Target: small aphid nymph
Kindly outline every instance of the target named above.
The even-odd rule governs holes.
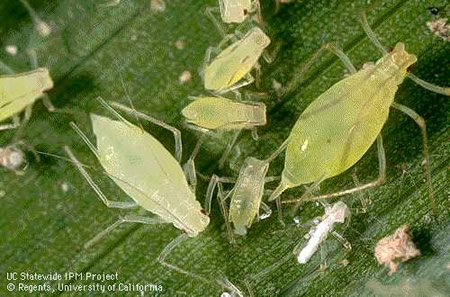
[[[220,50],[220,44],[217,49],[209,48],[205,58],[205,65],[202,73],[205,88],[219,94],[234,90],[252,83],[254,79],[250,72],[255,66],[258,72],[259,66],[258,61],[262,54],[266,60],[270,60],[267,56],[263,55],[264,50],[270,43],[270,39],[259,27],[254,27],[244,36],[240,40],[236,41],[222,51],[210,62],[211,52]],[[228,40],[235,39],[234,34],[225,38],[221,44],[225,44]]]

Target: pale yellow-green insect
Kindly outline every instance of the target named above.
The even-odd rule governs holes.
[[[45,92],[53,87],[53,82],[47,68],[39,68],[32,71],[23,73],[4,75],[0,76],[0,122],[9,119],[23,111],[25,111],[24,121],[27,121],[31,115],[32,106],[36,100],[43,96]],[[15,120],[13,124],[0,125],[0,130],[12,129],[19,126],[19,121]]]
[[[356,71],[354,67],[344,53],[334,48],[334,50],[347,66],[352,74],[346,78],[338,82],[321,95],[301,114],[291,132],[287,142],[285,165],[280,183],[269,199],[274,201],[284,190],[304,184],[314,183],[312,189],[325,179],[338,175],[358,162],[378,137],[379,175],[378,180],[350,189],[307,199],[312,200],[337,197],[381,184],[385,179],[386,159],[380,133],[388,117],[390,107],[400,110],[413,119],[419,126],[422,131],[427,170],[428,185],[430,192],[430,198],[434,206],[431,183],[430,163],[429,159],[425,123],[424,119],[411,109],[395,102],[394,98],[400,84],[407,75],[420,85],[432,91],[450,96],[450,89],[435,86],[421,80],[407,72],[408,67],[417,61],[416,56],[406,52],[404,43],[398,43],[392,51],[387,53],[371,30],[363,12],[362,17],[363,27],[377,46],[385,55],[374,64],[367,64],[360,71]],[[303,198],[282,202],[287,203],[297,202]],[[309,190],[304,196],[310,194]]]
[[[211,58],[211,53],[214,51],[218,52],[222,46],[230,40],[235,39],[235,35],[227,35],[217,48],[208,48],[205,60],[205,65],[201,73],[203,77],[205,89],[210,90],[218,94],[222,94],[226,92],[234,90],[252,83],[255,79],[249,72],[256,67],[258,76],[259,66],[258,61],[265,49],[270,43],[270,39],[259,27],[254,27],[248,31],[246,35],[229,46],[222,51],[210,62]]]
[[[252,129],[254,138],[257,138],[256,131],[256,127],[266,125],[266,107],[264,103],[257,102],[235,101],[222,97],[193,97],[194,100],[181,111],[189,126],[194,129],[199,130],[205,133],[228,131],[237,131],[231,141],[227,146],[219,162],[220,166],[222,166],[230,152],[241,130],[246,129]]]
[[[167,245],[158,258],[159,262],[169,268],[210,283],[214,282],[222,286],[222,279],[211,280],[201,276],[197,275],[165,261],[170,252],[188,238],[197,236],[206,229],[210,221],[208,208],[205,212],[196,198],[195,190],[189,185],[182,168],[179,163],[182,151],[181,136],[178,130],[158,120],[117,103],[113,103],[114,107],[131,113],[139,119],[146,120],[169,130],[173,133],[176,139],[176,160],[158,140],[141,128],[127,121],[102,99],[98,98],[102,105],[114,114],[117,119],[115,120],[99,115],[91,114],[93,131],[96,136],[96,146],[90,142],[86,135],[72,122],[72,126],[93,152],[109,177],[131,198],[134,202],[124,202],[110,201],[93,180],[80,162],[66,145],[65,150],[80,172],[107,207],[125,209],[139,206],[148,211],[157,215],[157,217],[133,216],[125,216],[89,241],[85,246],[90,246],[112,230],[123,223],[128,222],[151,224],[169,223],[184,232]]]

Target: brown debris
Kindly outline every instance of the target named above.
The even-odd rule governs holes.
[[[450,24],[447,24],[447,20],[446,18],[442,18],[432,21],[430,21],[426,23],[428,27],[432,33],[446,41],[450,41]]]
[[[409,225],[404,225],[396,230],[394,234],[383,238],[378,242],[375,248],[375,256],[380,264],[384,264],[386,266],[390,268],[389,275],[391,275],[396,272],[401,262],[404,262],[412,258],[416,257],[420,255],[420,250],[417,249],[414,243],[411,239],[409,232]]]

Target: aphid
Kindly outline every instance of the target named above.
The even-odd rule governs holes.
[[[221,17],[222,21],[226,23],[241,23],[252,13],[256,13],[258,19],[260,22],[262,18],[261,16],[260,5],[259,0],[219,0],[219,4]]]
[[[108,176],[131,198],[134,202],[124,202],[110,201],[93,180],[69,148],[64,148],[72,161],[106,206],[112,208],[127,209],[140,206],[147,211],[156,214],[158,218],[151,218],[143,216],[124,216],[115,223],[86,243],[84,247],[89,247],[109,232],[123,223],[130,222],[148,224],[155,224],[170,223],[184,232],[167,245],[158,257],[158,261],[163,265],[179,272],[199,279],[209,283],[213,281],[197,275],[165,261],[170,252],[183,242],[190,237],[195,237],[206,229],[210,220],[208,215],[210,210],[203,210],[195,195],[195,190],[189,186],[188,182],[179,163],[182,153],[181,136],[179,130],[149,116],[114,102],[113,107],[132,113],[136,117],[158,125],[170,131],[174,134],[176,146],[176,160],[164,146],[149,133],[127,121],[102,99],[98,98],[101,104],[111,112],[118,120],[113,120],[107,117],[91,114],[93,130],[97,140],[97,145],[92,144],[84,133],[72,122],[71,125],[95,155]],[[215,283],[222,285],[219,279],[215,279]]]
[[[51,103],[44,92],[52,88],[54,85],[47,68],[39,68],[32,71],[23,73],[4,75],[0,76],[0,122],[13,117],[13,124],[0,125],[0,130],[13,129],[21,125],[20,120],[16,115],[24,110],[24,118],[22,122],[22,125],[28,121],[32,112],[32,106],[37,99],[43,96],[44,102],[48,101],[46,105]]]
[[[237,180],[229,177],[219,177],[215,174],[212,176],[206,193],[207,201],[211,201],[216,187],[218,188],[217,198],[225,219],[225,223],[230,241],[233,242],[234,240],[231,229],[230,222],[234,227],[234,233],[240,235],[245,235],[257,216],[260,221],[270,216],[272,212],[269,206],[265,204],[262,200],[264,193],[264,185],[268,182],[279,180],[279,177],[266,177],[270,162],[277,157],[282,150],[277,149],[271,156],[264,160],[261,160],[251,157],[246,158],[240,170]],[[222,183],[235,183],[234,187],[225,195]],[[226,200],[231,198],[229,211],[226,205]],[[258,213],[263,209],[263,214]]]
[[[287,189],[304,184],[313,183],[312,187],[299,199],[284,201],[282,203],[296,203],[300,201],[332,198],[348,194],[379,185],[385,181],[386,160],[380,132],[387,119],[390,107],[397,109],[409,116],[416,122],[422,131],[427,179],[430,193],[430,199],[435,210],[431,181],[431,175],[425,121],[414,110],[393,101],[398,88],[406,76],[426,89],[445,95],[450,95],[450,88],[438,87],[424,81],[407,72],[408,67],[417,61],[417,57],[406,52],[404,43],[398,43],[391,52],[387,53],[370,28],[363,11],[361,15],[363,27],[371,40],[384,55],[374,64],[367,64],[358,72],[344,53],[338,49],[329,45],[323,47],[336,53],[350,71],[351,75],[335,84],[311,103],[298,119],[290,134],[286,152],[285,165],[280,184],[270,197],[269,201],[276,199],[279,195]],[[342,173],[357,162],[363,156],[373,143],[377,139],[379,163],[379,177],[374,181],[347,190],[305,199],[304,198],[324,180]]]
[[[228,145],[219,162],[221,167],[231,150],[241,130],[246,129],[252,129],[254,138],[257,138],[256,133],[256,127],[266,125],[266,108],[265,103],[240,101],[235,101],[222,97],[192,97],[193,101],[181,111],[182,115],[186,118],[188,124],[193,128],[201,131],[205,133],[213,132],[232,131],[237,131],[231,142]]]
[[[51,27],[44,21],[40,18],[30,4],[25,0],[19,0],[23,5],[26,9],[31,17],[35,27],[35,29],[38,33],[40,35],[43,37],[46,37],[50,35],[52,31]]]
[[[330,232],[338,238],[342,242],[346,248],[350,248],[350,244],[346,241],[338,234],[336,232],[332,231],[335,224],[338,223],[344,223],[345,220],[350,217],[351,214],[346,204],[340,201],[335,203],[331,206],[325,204],[325,214],[322,218],[320,223],[312,229],[311,229],[309,233],[310,237],[306,245],[299,252],[298,248],[294,249],[294,254],[297,254],[297,259],[300,264],[306,264],[309,260],[314,254],[317,250],[320,244],[324,242]]]
[[[270,63],[271,59],[268,55],[263,54],[264,50],[270,43],[270,39],[259,27],[253,27],[241,39],[236,41],[232,44],[223,50],[211,61],[211,52],[219,52],[222,47],[231,40],[235,40],[235,35],[227,35],[217,48],[210,47],[207,51],[205,59],[205,64],[201,74],[203,75],[205,89],[210,90],[218,94],[222,94],[242,87],[252,83],[255,79],[249,72],[254,68],[256,68],[257,79],[259,76],[260,67],[258,63],[259,58],[262,56]]]

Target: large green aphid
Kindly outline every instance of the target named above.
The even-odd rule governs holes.
[[[259,27],[253,27],[247,34],[224,49],[211,61],[211,53],[214,51],[218,53],[223,45],[236,38],[236,34],[227,35],[217,48],[208,48],[206,55],[204,68],[201,73],[203,77],[205,89],[210,90],[218,94],[222,94],[232,90],[234,90],[252,83],[256,79],[249,73],[253,68],[257,68],[257,75],[259,70],[259,66],[258,61],[265,49],[270,43],[270,39]],[[267,60],[271,59],[264,55]]]
[[[78,169],[106,206],[112,208],[127,209],[135,207],[141,207],[145,210],[157,215],[157,217],[135,216],[125,216],[86,243],[84,247],[89,247],[115,228],[124,223],[160,224],[169,223],[184,232],[167,245],[158,258],[159,262],[169,268],[209,283],[214,282],[222,286],[222,279],[211,280],[183,269],[164,260],[172,250],[190,237],[195,237],[205,230],[210,221],[209,210],[204,211],[200,204],[196,199],[195,189],[190,186],[182,168],[179,163],[182,151],[181,136],[178,130],[156,119],[117,103],[112,104],[116,107],[133,114],[136,118],[146,120],[169,130],[173,133],[175,137],[177,159],[155,138],[140,127],[128,122],[106,103],[103,99],[99,98],[101,104],[116,116],[116,120],[91,113],[93,131],[96,136],[96,146],[90,142],[86,135],[72,122],[71,125],[95,155],[106,173],[122,191],[126,193],[133,201],[129,202],[110,201],[97,185],[69,147],[65,147],[66,152]]]
[[[379,177],[375,181],[350,189],[335,193],[318,196],[308,199],[313,200],[336,197],[379,185],[384,182],[385,178],[386,161],[380,133],[388,117],[390,107],[400,110],[412,118],[420,127],[423,137],[427,176],[431,202],[435,209],[431,183],[431,175],[427,141],[425,121],[414,110],[393,101],[399,86],[407,76],[420,85],[432,91],[450,96],[450,89],[435,86],[421,80],[407,72],[408,67],[417,61],[417,57],[405,51],[404,43],[398,43],[392,51],[387,53],[370,28],[363,12],[362,17],[363,27],[370,38],[385,55],[374,64],[368,64],[357,72],[346,55],[336,48],[327,46],[338,55],[350,71],[351,75],[335,84],[311,103],[298,119],[290,134],[286,152],[285,163],[281,181],[269,200],[274,200],[286,189],[305,184],[314,183],[312,190],[321,182],[326,179],[340,174],[360,160],[378,137]],[[283,202],[284,203],[294,203],[302,200],[311,191],[308,191],[302,198]]]

